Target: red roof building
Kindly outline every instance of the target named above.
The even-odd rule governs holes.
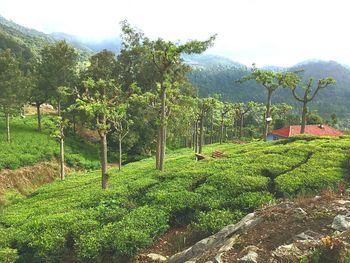
[[[344,133],[338,130],[327,125],[306,125],[305,130],[305,134],[317,136],[339,136],[344,135]],[[287,138],[297,135],[299,135],[301,130],[301,126],[299,125],[293,125],[295,126],[291,126],[273,131],[269,137],[270,140],[273,140]]]

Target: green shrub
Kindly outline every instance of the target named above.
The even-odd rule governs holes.
[[[273,194],[272,194],[268,192],[246,192],[233,199],[231,204],[230,204],[233,208],[246,212],[252,212],[256,209],[260,207],[264,204],[266,204],[274,200]]]
[[[230,224],[234,224],[238,221],[243,217],[243,213],[240,211],[236,211],[232,212],[227,210],[212,210],[214,211],[206,212],[199,212],[199,213],[195,221],[196,222],[192,224],[192,228],[196,231],[206,234],[213,234],[217,232],[223,228],[225,226]]]
[[[18,258],[18,254],[16,249],[6,248],[0,248],[0,262],[5,263],[15,263]]]

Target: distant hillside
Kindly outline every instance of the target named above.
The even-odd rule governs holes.
[[[265,102],[265,90],[253,81],[245,83],[238,83],[237,80],[250,73],[249,68],[241,64],[224,57],[206,54],[200,55],[187,55],[183,56],[184,60],[193,67],[193,71],[189,74],[189,78],[193,85],[197,87],[200,96],[207,96],[216,93],[221,93],[223,99],[229,101],[248,101],[253,100],[261,102]],[[0,16],[0,49],[10,48],[22,57],[27,58],[38,54],[39,50],[46,44],[63,39],[75,46],[80,53],[82,59],[86,59],[91,53],[106,49],[118,53],[121,47],[121,40],[118,38],[100,41],[84,41],[76,37],[63,33],[54,33],[50,35],[45,34],[38,31],[21,26]],[[350,115],[350,110],[347,103],[350,99],[350,67],[333,61],[308,60],[300,63],[290,68],[286,68],[275,66],[264,67],[264,69],[276,71],[302,68],[306,71],[303,73],[305,78],[313,77],[316,79],[331,76],[337,80],[337,85],[331,89],[322,90],[317,97],[310,105],[310,110],[316,110],[327,119],[334,111],[342,120]],[[300,109],[300,104],[295,101],[291,95],[289,90],[280,90],[274,95],[273,102],[277,103],[284,102],[294,105],[296,109]]]
[[[242,83],[237,82],[240,78],[250,73],[250,69],[244,66],[238,67],[233,61],[231,64],[226,64],[226,66],[220,65],[208,68],[202,67],[194,67],[194,71],[190,73],[189,77],[193,85],[197,86],[199,91],[199,96],[207,96],[211,94],[218,93],[222,94],[223,99],[230,101],[245,101],[254,100],[262,102],[266,100],[265,90],[253,81]],[[307,61],[290,68],[286,68],[285,70],[305,69],[303,75],[305,79],[312,77],[316,79],[331,76],[337,80],[337,84],[333,87],[321,91],[315,99],[310,105],[310,110],[316,110],[322,115],[327,118],[334,112],[340,117],[344,118],[350,114],[350,110],[348,106],[348,102],[350,98],[350,69],[334,61]],[[301,105],[295,101],[289,90],[279,90],[274,96],[273,100],[275,103],[284,102],[294,105],[297,109]],[[279,67],[265,67],[264,69],[274,70],[276,71],[284,69]]]
[[[8,48],[14,51],[18,55],[26,59],[39,54],[39,52],[45,45],[54,43],[57,39],[52,36],[46,34],[33,29],[27,28],[8,20],[1,16],[0,17],[0,50],[6,49]],[[70,42],[77,50],[79,54],[82,59],[86,58],[91,52],[91,50],[89,50],[78,43],[72,42],[67,38],[67,42]]]

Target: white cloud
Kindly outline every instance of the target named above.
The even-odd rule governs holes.
[[[130,0],[126,1],[112,0],[30,0],[0,0],[0,13],[18,23],[47,32],[60,31],[86,38],[95,39],[109,38],[120,33],[119,21],[126,19],[152,37],[161,37],[173,40],[204,39],[215,32],[219,34],[214,48],[209,52],[226,55],[232,59],[249,65],[254,62],[261,66],[275,64],[283,66],[291,65],[306,59],[315,58],[339,61],[350,65],[350,40],[347,35],[350,18],[347,14],[350,6],[347,0],[335,0],[331,1],[319,0],[220,0],[213,1],[183,0],[172,1],[168,0]]]

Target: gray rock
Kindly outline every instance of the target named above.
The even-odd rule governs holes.
[[[319,240],[322,236],[322,235],[313,231],[309,230],[306,231],[301,233],[297,235],[296,235],[295,239],[298,240]]]
[[[319,200],[320,198],[321,200],[321,196],[317,195],[312,199],[315,201]]]
[[[298,214],[305,216],[307,215],[307,211],[306,213],[302,208],[298,207],[299,208],[294,209],[294,213],[295,212]]]
[[[238,258],[238,262],[245,263],[257,263],[258,258],[258,254],[254,251],[249,251],[248,254],[239,259]]]
[[[168,263],[182,263],[188,261],[194,261],[207,252],[213,249],[219,249],[225,245],[232,236],[241,231],[255,225],[261,218],[255,218],[255,214],[251,213],[246,216],[240,221],[237,224],[229,225],[225,227],[217,233],[196,243],[196,244],[189,248],[170,257]],[[209,260],[214,260],[213,258]]]
[[[331,226],[334,230],[342,231],[341,232],[346,230],[350,228],[350,216],[344,215],[337,215],[334,219]]]
[[[279,246],[272,254],[273,256],[279,259],[284,259],[292,257],[290,256],[297,257],[302,256],[303,254],[301,250],[293,243],[292,244],[284,245]]]
[[[350,204],[350,201],[349,200],[345,200],[341,199],[342,200],[338,200],[337,203],[343,205]]]
[[[147,257],[154,261],[159,262],[166,262],[167,260],[167,258],[159,254],[154,253],[151,253],[147,254]]]

